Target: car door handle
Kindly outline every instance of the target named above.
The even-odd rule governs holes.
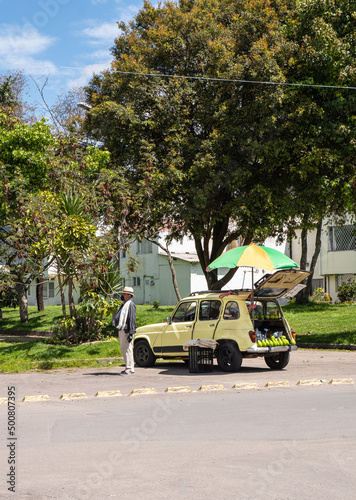
[[[213,327],[215,326],[215,324],[211,324],[208,326]]]
[[[186,328],[192,328],[192,326],[190,325],[186,325]]]

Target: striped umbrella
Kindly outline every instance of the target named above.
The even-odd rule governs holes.
[[[299,267],[297,263],[281,252],[273,248],[256,245],[252,243],[248,245],[234,248],[224,253],[207,266],[206,270],[209,271],[221,267],[231,268],[238,267],[254,267],[270,271],[290,268]]]

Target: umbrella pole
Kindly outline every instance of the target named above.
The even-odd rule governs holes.
[[[254,269],[252,266],[252,291],[251,296],[252,314],[252,318],[253,328],[255,329],[254,312],[254,278]]]

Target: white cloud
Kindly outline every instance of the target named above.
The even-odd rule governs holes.
[[[116,22],[106,22],[99,24],[93,23],[93,21],[89,21],[90,25],[87,28],[83,29],[82,34],[87,38],[89,38],[91,43],[98,44],[113,44],[114,40],[119,34],[119,30]]]
[[[18,25],[1,24],[0,27],[0,66],[2,69],[17,68],[34,73],[47,72],[56,72],[56,67],[51,61],[38,59],[37,56],[47,49],[54,43],[55,39],[41,34],[34,29],[24,28]]]
[[[98,63],[91,64],[84,67],[80,70],[79,75],[75,78],[67,81],[68,88],[77,87],[81,87],[87,85],[89,81],[92,77],[94,73],[96,74],[109,68],[111,64],[111,60],[108,60]]]

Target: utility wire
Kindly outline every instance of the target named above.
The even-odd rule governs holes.
[[[346,86],[337,86],[329,85],[313,84],[299,83],[277,82],[272,82],[253,80],[246,80],[223,78],[216,78],[196,76],[173,75],[157,73],[151,73],[135,72],[115,70],[112,72],[116,73],[137,76],[155,77],[162,78],[187,79],[221,82],[228,82],[246,84],[257,84],[264,85],[285,86],[304,87],[321,88],[338,89],[349,90],[356,90],[356,87]],[[83,70],[87,68],[59,66],[60,68],[67,69]]]

